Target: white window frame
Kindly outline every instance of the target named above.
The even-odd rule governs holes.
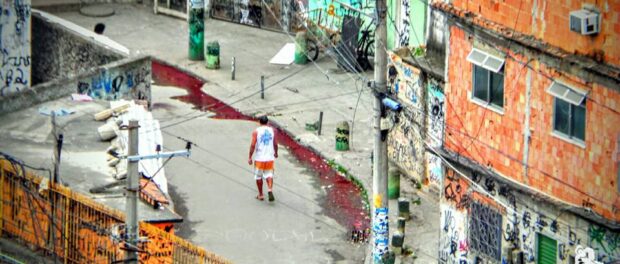
[[[585,149],[585,136],[587,121],[587,110],[585,103],[587,96],[587,92],[576,88],[559,81],[554,81],[545,91],[554,97],[553,106],[552,127],[552,135],[581,147]],[[569,123],[569,134],[560,131],[555,129],[556,111],[556,104],[558,99],[571,104],[569,111],[568,121]],[[578,138],[570,134],[572,129],[572,115],[574,107],[583,107],[586,115],[584,119],[584,139]]]

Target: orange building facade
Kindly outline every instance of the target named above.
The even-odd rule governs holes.
[[[439,154],[444,162],[441,197],[441,240],[438,254],[440,263],[614,263],[620,260],[620,157],[620,1],[589,1],[483,0],[463,1],[457,0],[450,3],[434,2],[431,8],[444,14],[448,19],[444,95],[445,122],[441,147],[429,149]],[[589,16],[584,28],[577,28],[577,15]]]

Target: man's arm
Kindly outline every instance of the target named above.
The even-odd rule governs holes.
[[[257,133],[255,130],[252,134],[251,146],[250,146],[248,162],[249,165],[252,165],[252,157],[254,153],[255,149],[257,134]]]
[[[275,133],[274,134],[273,142],[274,156],[276,158],[278,158],[278,145],[277,145]]]

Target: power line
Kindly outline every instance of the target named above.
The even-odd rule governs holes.
[[[210,111],[215,112],[225,107],[231,107],[235,104],[244,101],[261,92],[260,90],[248,95],[231,103],[227,104],[222,101],[217,100],[223,105]],[[201,117],[205,116],[210,114],[210,112],[206,112],[188,118],[177,122],[160,127],[162,129],[178,125],[192,120]],[[265,87],[264,91],[265,91],[273,87],[287,79],[297,74],[306,69],[306,67],[303,67],[298,70],[271,84]],[[207,108],[212,107],[217,105],[219,103],[217,103],[206,106]]]
[[[264,0],[260,0],[266,8],[267,7],[268,10],[274,19],[280,26],[284,31],[287,31],[287,29],[280,21],[273,11],[269,6]],[[346,57],[340,53],[339,52],[337,48],[336,48],[331,41],[327,42],[333,47],[335,48],[333,49],[343,57]],[[317,62],[312,61],[312,62],[317,68],[323,72],[323,70],[315,63]],[[366,78],[360,74],[356,73],[358,77],[359,78],[365,80]],[[353,67],[345,59],[345,63],[352,69],[356,69]],[[309,31],[312,31],[303,23],[301,24]],[[351,77],[350,73],[347,72],[347,76],[348,76],[353,80],[355,80]],[[291,36],[287,34],[291,40],[295,41]],[[332,58],[337,64],[337,60],[332,57]]]
[[[187,160],[219,176],[237,184],[250,190],[255,190],[251,187],[238,180],[215,170],[204,164],[190,157],[186,157]],[[323,220],[298,209],[293,206],[279,200],[275,202],[282,205],[291,210],[323,224],[328,227],[332,228],[334,230],[342,232],[348,231],[341,228],[333,225]],[[283,186],[276,184],[278,187],[288,191],[293,194],[307,200],[311,199],[302,196]],[[177,136],[169,132],[164,132],[172,136]],[[198,148],[206,152],[204,148],[200,148],[194,144]],[[224,161],[230,162],[234,164],[235,163],[229,160]],[[234,166],[239,167],[238,164]],[[247,168],[243,170],[248,171]],[[208,153],[212,154],[212,152],[208,152]]]
[[[570,187],[578,191],[580,191],[571,185],[536,168],[531,167],[531,165],[526,165],[527,167],[535,170],[543,174],[548,177],[549,177]],[[525,67],[532,69],[529,63],[533,60],[529,60],[525,63],[518,61],[520,63]],[[516,79],[520,77],[522,70],[520,70],[519,75],[514,77],[513,80],[514,84],[513,85],[513,91],[517,83]],[[433,67],[425,56],[423,57],[427,64],[433,71]],[[603,204],[607,204],[599,199],[591,195],[585,195],[595,199]],[[454,115],[459,121],[464,128],[464,123],[458,115]],[[514,159],[520,163],[523,163],[519,161],[519,160],[509,156],[507,154],[499,152],[503,155],[509,158]],[[469,136],[471,139],[470,145],[472,145],[474,140],[477,140],[477,134],[475,137]],[[483,156],[480,151],[476,146],[476,151],[481,158]],[[517,62],[516,58],[513,57],[508,53],[505,54]],[[415,28],[413,28],[414,32],[414,35],[417,39],[417,33],[415,32]],[[484,114],[490,110],[485,108]],[[392,23],[395,27],[395,23],[396,24],[392,18]],[[484,122],[481,123],[478,133],[481,127]],[[467,148],[463,149],[468,152]],[[448,100],[448,104],[451,105],[449,101]],[[445,128],[448,128],[447,124]],[[494,148],[490,148],[494,150]],[[484,115],[483,118],[484,120]],[[418,40],[419,43],[419,39]]]

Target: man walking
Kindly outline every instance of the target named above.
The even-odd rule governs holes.
[[[259,195],[255,198],[259,200],[264,200],[263,191],[263,177],[265,178],[268,186],[268,197],[270,202],[275,200],[273,193],[273,183],[274,161],[278,156],[277,151],[278,149],[273,128],[267,126],[268,120],[267,116],[261,116],[259,119],[260,126],[253,131],[251,144],[249,154],[248,164],[252,165],[253,162],[255,166],[255,178]]]

